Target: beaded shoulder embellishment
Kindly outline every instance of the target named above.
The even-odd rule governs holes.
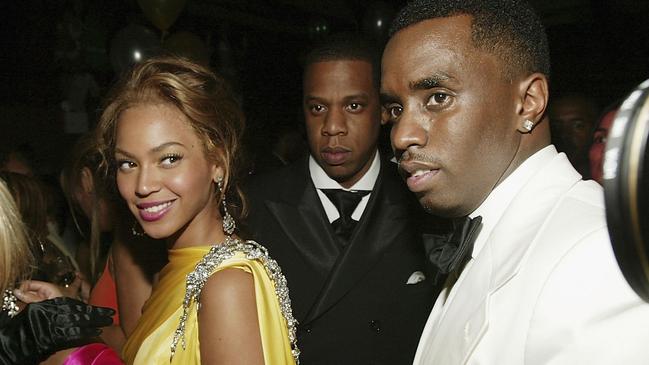
[[[224,260],[231,258],[238,252],[244,253],[247,259],[261,262],[274,285],[276,294],[278,298],[281,312],[287,323],[289,339],[294,360],[298,365],[300,352],[297,346],[296,330],[298,322],[293,317],[287,282],[277,262],[270,257],[266,248],[251,240],[244,241],[227,236],[223,244],[212,246],[210,250],[196,265],[194,270],[187,275],[185,295],[183,302],[183,309],[178,326],[174,334],[171,345],[171,352],[170,363],[175,354],[178,342],[185,350],[186,346],[185,337],[185,327],[192,301],[196,303],[198,311],[200,307],[200,295],[206,282]]]

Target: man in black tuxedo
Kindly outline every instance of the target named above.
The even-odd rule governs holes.
[[[398,177],[396,164],[380,157],[376,147],[382,122],[379,98],[378,62],[371,47],[359,39],[341,36],[315,49],[307,56],[303,82],[303,104],[310,154],[285,168],[258,177],[248,185],[247,194],[250,205],[248,228],[254,238],[269,249],[270,255],[278,261],[288,281],[294,314],[299,323],[298,340],[303,364],[411,364],[418,340],[434,299],[432,276],[427,273],[420,233],[416,224],[419,207]]]

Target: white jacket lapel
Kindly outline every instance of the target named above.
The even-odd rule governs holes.
[[[432,341],[428,347],[429,354],[422,354],[422,359],[432,359],[435,363],[462,364],[467,362],[470,356],[489,327],[489,297],[516,275],[535,241],[536,236],[560,197],[582,178],[574,170],[566,168],[567,160],[563,154],[554,157],[551,162],[537,172],[517,194],[493,230],[479,255],[468,264],[463,274],[455,285],[455,289],[448,299],[451,303],[441,313],[436,325],[429,334]]]

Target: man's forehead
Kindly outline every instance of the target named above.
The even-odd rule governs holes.
[[[434,86],[434,84],[443,85],[456,84],[462,80],[461,65],[465,65],[467,61],[461,53],[451,49],[432,49],[428,50],[415,50],[411,52],[394,54],[387,54],[383,64],[382,72],[383,78],[382,86],[395,83],[413,89],[428,89]]]
[[[431,57],[444,56],[453,53],[464,55],[475,50],[471,38],[470,19],[463,17],[457,16],[448,18],[440,18],[425,20],[407,27],[397,32],[387,43],[383,56],[383,66],[392,62],[400,63],[404,60],[411,60],[420,63]]]
[[[460,82],[469,77],[476,77],[475,73],[486,72],[502,74],[504,65],[502,59],[493,53],[475,46],[472,36],[470,16],[463,15],[450,17],[430,19],[414,24],[399,31],[392,37],[386,46],[382,61],[382,76],[384,80],[395,78],[388,83],[417,83],[420,79],[445,75],[447,79]]]
[[[426,42],[438,43],[442,43],[462,41],[462,42],[471,40],[472,34],[472,17],[468,15],[454,15],[454,16],[426,19],[408,26],[400,30],[393,35],[388,42],[386,48],[388,48],[395,43],[401,46]]]
[[[362,94],[371,94],[379,89],[374,84],[374,76],[372,72],[372,65],[368,62],[360,60],[341,60],[339,61],[325,61],[312,64],[306,71],[304,79],[304,91],[308,93],[315,92],[316,89],[326,92],[326,90],[337,90],[337,92],[351,95]]]

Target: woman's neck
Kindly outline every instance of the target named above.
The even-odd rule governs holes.
[[[202,224],[194,224],[199,222],[193,221],[189,224],[181,229],[172,236],[167,239],[167,248],[180,248],[220,244],[225,241],[226,236],[222,227],[222,221],[219,216],[219,219],[211,220]]]

